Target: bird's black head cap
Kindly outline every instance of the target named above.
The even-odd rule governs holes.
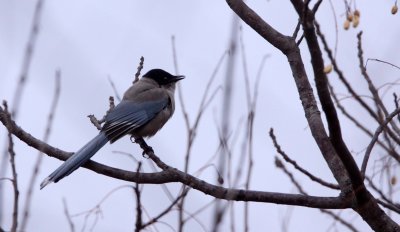
[[[153,69],[144,74],[143,77],[152,79],[156,81],[159,85],[164,85],[176,82],[184,78],[185,77],[181,75],[175,76],[161,69]]]

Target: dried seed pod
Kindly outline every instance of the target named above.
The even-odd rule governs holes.
[[[355,10],[353,14],[355,15],[353,16],[360,17],[360,12],[357,10]]]
[[[325,74],[329,74],[332,70],[333,68],[332,64],[330,64],[324,67],[324,72]]]
[[[391,12],[393,15],[397,13],[398,9],[397,5],[394,5],[391,10]]]
[[[350,12],[348,12],[347,15],[347,20],[351,22],[353,19],[353,14]]]
[[[350,26],[350,21],[346,19],[343,26],[345,30],[348,30]]]
[[[397,180],[396,176],[392,176],[391,181],[391,185],[396,185],[397,181]]]
[[[353,22],[353,27],[356,28],[359,24],[360,21],[358,16],[355,16]]]

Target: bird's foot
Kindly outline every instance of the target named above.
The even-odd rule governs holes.
[[[147,159],[148,159],[151,157],[148,155],[149,153],[154,154],[154,151],[152,147],[147,145],[146,143],[146,147],[142,148],[143,149],[142,156]]]
[[[153,154],[154,154],[154,151],[152,147],[148,145],[147,144],[142,137],[137,137],[131,136],[131,140],[140,145],[140,146],[143,150],[142,155],[143,157],[148,159],[149,157],[148,153]]]

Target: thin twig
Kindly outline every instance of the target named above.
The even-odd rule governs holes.
[[[330,7],[332,11],[333,15],[333,17],[335,25],[335,44],[334,49],[333,58],[336,59],[336,57],[338,46],[339,39],[338,36],[339,36],[338,29],[338,24],[336,14],[336,12],[332,2],[332,0],[329,0]]]
[[[368,84],[369,89],[377,106],[380,111],[381,109],[386,117],[387,117],[389,113],[381,99],[376,88],[368,74],[367,71],[366,67],[364,65],[363,51],[362,44],[362,31],[357,34],[358,43],[357,44],[359,62],[359,66],[363,77],[364,77]],[[391,127],[395,130],[397,134],[400,134],[400,130],[394,122],[395,121],[390,121]],[[396,138],[398,138],[397,135]]]
[[[374,61],[386,64],[391,66],[400,70],[400,67],[392,63],[378,59],[374,58],[368,58],[366,62],[365,67],[367,67],[369,61]]]
[[[345,116],[352,122],[362,131],[370,137],[372,138],[373,136],[373,132],[372,132],[363,125],[362,125],[360,121],[351,115],[340,102],[340,101],[337,97],[337,95],[334,90],[331,84],[330,85],[328,82],[331,95],[333,98],[335,102],[337,107],[341,110],[342,114]],[[384,149],[394,158],[397,160],[400,160],[400,156],[396,151],[391,149],[385,144],[382,141],[378,140],[377,143]]]
[[[364,155],[364,157],[361,168],[361,172],[364,177],[365,175],[365,174],[369,158],[372,150],[374,146],[377,141],[380,134],[386,128],[387,124],[391,122],[393,118],[394,117],[400,113],[400,108],[397,108],[396,110],[389,114],[383,122],[383,123],[379,125],[379,126],[376,130],[372,139],[368,146]]]
[[[280,168],[290,179],[291,181],[295,186],[301,194],[307,195],[307,194],[302,187],[295,178],[293,174],[288,170],[286,168],[282,162],[276,157],[275,159],[275,163],[276,167]],[[350,230],[354,232],[355,232],[359,231],[350,223],[341,218],[340,216],[336,215],[332,212],[326,209],[320,209],[321,212],[326,214],[332,217],[334,220],[339,222]]]
[[[237,57],[237,50],[239,22],[239,19],[237,15],[234,15],[232,20],[231,29],[229,48],[229,56],[227,61],[225,77],[224,81],[222,103],[221,119],[222,147],[218,162],[218,169],[222,176],[225,177],[225,169],[228,152],[227,144],[230,127],[231,109],[233,103],[232,98],[233,91],[235,68],[235,64]],[[219,227],[223,217],[224,213],[224,208],[221,202],[217,200],[215,207],[213,219],[214,220],[212,228],[213,232],[219,231]]]
[[[12,223],[10,231],[12,232],[16,232],[18,227],[18,212],[19,198],[18,181],[15,162],[15,157],[16,155],[14,149],[14,144],[11,131],[9,129],[8,134],[8,150],[10,159],[9,160],[11,166],[12,176],[12,183],[14,195],[13,208],[12,219]],[[8,106],[6,101],[3,101],[4,111],[8,114],[10,115],[8,111]]]
[[[64,214],[66,216],[69,227],[71,232],[75,232],[75,225],[74,225],[70,214],[68,208],[67,203],[65,198],[63,198],[63,202]]]
[[[384,207],[393,211],[393,212],[397,212],[395,213],[400,214],[400,208],[386,202],[379,199],[377,199],[377,202]]]
[[[29,214],[31,203],[33,196],[34,187],[36,184],[37,179],[42,161],[43,156],[42,152],[39,152],[34,166],[32,172],[27,191],[27,197],[26,195],[25,205],[23,213],[23,218],[22,218],[20,230],[22,231],[26,231],[27,223],[28,225]],[[61,86],[61,71],[56,69],[55,78],[55,87],[54,94],[49,113],[43,141],[47,143],[50,137],[52,127],[56,109],[58,104],[60,94]]]
[[[91,230],[92,232],[97,224],[99,216],[102,216],[102,211],[101,207],[104,202],[114,193],[119,190],[124,188],[128,188],[132,189],[134,188],[130,185],[124,185],[115,188],[108,192],[94,207],[88,210],[78,213],[70,215],[70,217],[78,217],[83,215],[85,216],[82,231],[85,231],[87,224],[87,222],[90,216],[95,215],[95,219],[90,228],[90,232]]]
[[[394,100],[395,108],[400,108],[399,105],[398,98],[395,92],[393,94]],[[397,118],[398,120],[400,123],[400,116],[399,114]]]
[[[292,38],[295,39],[296,39],[299,31],[300,31],[301,25],[301,21],[299,18],[298,21],[294,31],[292,34]]]
[[[326,187],[334,189],[340,189],[338,185],[330,183],[327,182],[317,177],[306,170],[297,164],[297,162],[291,159],[281,148],[274,134],[273,128],[271,128],[269,134],[278,153],[283,157],[285,161],[293,165],[293,167],[311,179],[311,180],[316,182]]]
[[[139,183],[136,183],[134,187],[133,187],[136,198],[136,219],[135,228],[135,232],[137,232],[141,231],[143,227],[142,216],[142,212],[141,195],[141,191],[139,185]],[[140,172],[142,163],[140,162],[138,162],[138,164],[136,172],[138,173]]]
[[[379,119],[377,115],[373,110],[360,96],[353,88],[347,80],[347,79],[341,69],[340,70],[337,62],[329,46],[323,33],[321,32],[320,27],[317,21],[315,21],[315,24],[316,32],[320,39],[324,47],[325,52],[327,53],[328,57],[332,64],[334,70],[338,76],[340,80],[345,86],[348,91],[354,98],[371,116],[373,118],[379,123]]]
[[[190,122],[188,112],[187,112],[183,96],[183,92],[180,85],[178,83],[178,95],[181,108],[184,118],[186,127],[189,135],[188,136],[188,140],[187,151],[185,156],[184,169],[185,172],[188,172],[189,166],[189,162],[191,145],[192,141],[191,137],[193,132],[190,127]],[[178,226],[178,231],[181,232],[183,231],[184,223],[184,209],[185,197],[182,197],[182,198],[178,204],[178,221],[179,219]],[[176,74],[179,74],[176,46],[175,40],[175,36],[172,36],[171,39],[172,50],[173,60],[175,71]]]
[[[190,189],[189,188],[185,188],[181,194],[177,197],[176,198],[171,204],[155,217],[154,217],[149,221],[146,223],[142,225],[142,229],[146,228],[146,227],[151,225],[157,222],[164,216],[171,211],[172,208],[178,203],[180,199],[184,198],[186,196]]]
[[[400,211],[400,205],[395,203],[388,198],[382,191],[382,190],[377,187],[369,177],[366,177],[366,179],[373,190],[375,190],[386,203],[391,205],[396,208],[397,208],[397,211]]]
[[[133,82],[133,84],[137,82],[138,80],[139,82],[139,79],[140,73],[143,68],[144,61],[144,57],[142,56],[141,55],[139,66],[138,64],[136,75],[135,73],[135,78]]]
[[[99,130],[103,129],[102,128],[101,124],[105,122],[106,118],[106,117],[111,110],[114,109],[115,105],[114,101],[114,97],[112,96],[110,96],[109,99],[109,108],[106,112],[106,114],[101,118],[103,119],[98,120],[93,114],[89,115],[88,114],[88,119],[89,117],[91,123]]]
[[[112,79],[111,76],[108,76],[108,80],[114,92],[114,94],[116,97],[119,103],[120,101],[121,103],[121,98]]]
[[[249,189],[250,186],[251,176],[253,165],[253,130],[255,109],[251,106],[253,105],[250,87],[250,83],[247,65],[247,61],[246,57],[242,30],[240,30],[239,35],[239,41],[242,57],[242,64],[244,72],[245,91],[246,95],[248,115],[247,120],[247,126],[245,134],[245,138],[244,142],[247,146],[248,150],[247,151],[248,163],[246,180],[245,185],[245,189]],[[249,203],[245,201],[244,208],[244,230],[245,232],[249,231]]]
[[[30,30],[24,52],[23,59],[17,86],[14,92],[14,97],[13,95],[11,114],[12,118],[16,119],[18,116],[19,109],[22,97],[23,97],[33,57],[35,50],[37,38],[39,34],[40,28],[40,24],[44,2],[44,0],[37,0],[35,7],[31,24]],[[8,141],[5,141],[4,150],[1,157],[0,166],[0,176],[4,176],[7,172],[8,167],[7,165],[8,161],[7,146]],[[0,182],[0,225],[2,224],[3,216],[4,215],[3,211],[4,203],[3,205],[4,198],[4,194],[5,190],[3,187],[3,183]]]

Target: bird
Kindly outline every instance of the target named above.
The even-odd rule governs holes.
[[[105,122],[99,134],[71,156],[59,167],[40,183],[40,190],[49,184],[53,182],[55,183],[67,176],[84,164],[104,146],[108,141],[112,143],[127,135],[131,135],[133,138],[138,139],[155,135],[173,115],[175,108],[174,92],[177,82],[185,78],[183,75],[173,75],[161,69],[151,69],[138,80],[134,82],[132,86],[126,90],[120,103],[110,110],[105,117]]]

